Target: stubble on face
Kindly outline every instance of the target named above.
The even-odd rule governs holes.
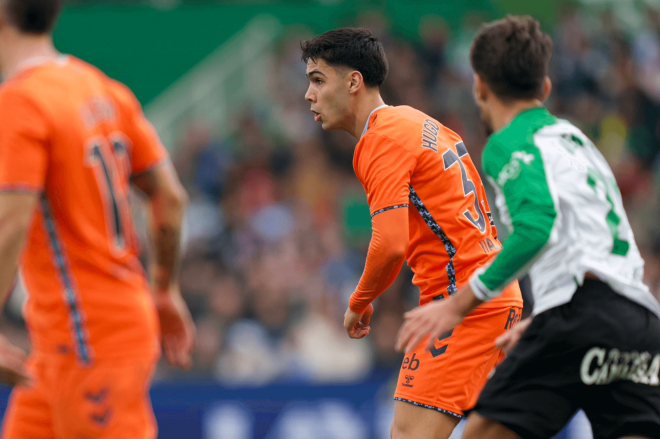
[[[487,139],[492,135],[494,131],[492,121],[490,114],[487,110],[487,106],[486,102],[479,98],[479,94],[477,90],[478,79],[475,74],[475,82],[473,86],[472,92],[474,101],[478,109],[482,128]]]
[[[488,138],[494,133],[494,131],[492,123],[490,117],[487,112],[481,108],[479,109],[480,115],[481,125],[485,135],[487,139]]]

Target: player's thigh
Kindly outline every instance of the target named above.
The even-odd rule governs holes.
[[[44,387],[43,378],[37,374],[35,370],[28,365],[33,381],[29,387],[16,387],[12,392],[7,410],[3,421],[1,439],[54,439],[52,412]]]
[[[507,319],[521,309],[507,307],[492,309],[479,309],[472,313],[455,329],[439,337],[431,350],[427,351],[423,342],[406,355],[402,363],[394,400],[427,408],[461,419],[465,410],[472,408],[490,373],[500,357],[501,351],[495,347],[495,339],[505,331]]]
[[[439,411],[399,401],[395,401],[394,417],[391,429],[391,435],[392,439],[447,439],[460,421],[460,418],[439,412]]]
[[[89,368],[79,368],[63,373],[60,389],[60,397],[57,401],[54,419],[55,429],[59,437],[76,439],[82,437],[93,439],[108,439],[120,437],[128,437],[138,439],[156,439],[157,429],[148,393],[152,375],[155,365],[153,361],[133,361],[101,362]]]
[[[468,417],[462,439],[520,439],[520,436],[498,423],[482,416],[478,413],[474,412]]]

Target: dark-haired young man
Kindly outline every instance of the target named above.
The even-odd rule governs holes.
[[[521,323],[499,341],[511,352],[485,387],[463,433],[465,439],[538,439],[554,437],[580,408],[584,410],[591,422],[595,439],[660,438],[660,306],[643,283],[643,266],[613,174],[594,144],[575,126],[550,114],[542,105],[552,86],[547,76],[553,43],[532,17],[509,17],[484,26],[473,43],[470,56],[475,75],[474,95],[490,137],[483,154],[483,165],[498,194],[497,204],[513,232],[491,265],[478,270],[465,287],[447,301],[410,311],[396,344],[401,349],[450,330],[476,307],[497,297],[502,288],[511,280],[529,273],[535,298],[534,317]]]
[[[343,129],[358,139],[354,155],[354,170],[365,188],[371,212],[373,232],[364,272],[346,310],[344,326],[351,338],[362,338],[370,332],[369,324],[373,310],[371,303],[396,279],[405,258],[415,274],[413,282],[420,287],[422,304],[447,298],[466,282],[473,272],[487,263],[500,249],[483,185],[461,138],[432,118],[410,107],[391,107],[384,104],[378,91],[389,69],[382,45],[365,29],[345,28],[325,33],[302,43],[302,58],[307,64],[307,73],[310,83],[306,96],[317,119],[325,130]],[[501,297],[477,309],[456,329],[435,337],[432,351],[409,351],[402,364],[396,393],[392,437],[396,439],[447,439],[466,410],[472,408],[489,373],[501,356],[501,350],[495,347],[495,340],[520,318],[522,302],[517,282],[513,282]]]
[[[7,383],[24,384],[26,374],[30,382],[15,388],[2,427],[2,439],[95,438],[156,438],[156,428],[147,391],[159,353],[158,338],[160,332],[168,360],[175,365],[188,367],[194,327],[179,292],[175,275],[180,230],[186,196],[167,158],[167,154],[131,92],[90,65],[55,51],[50,33],[60,8],[58,0],[0,0],[0,71],[5,82],[0,87],[0,292],[3,299],[15,276],[22,252],[22,271],[29,296],[25,312],[33,350],[24,370],[23,355],[0,336],[0,375]],[[131,181],[148,196],[152,222],[150,233],[155,249],[151,289],[140,265],[127,196]]]

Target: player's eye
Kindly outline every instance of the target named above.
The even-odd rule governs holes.
[[[320,79],[316,79],[315,82],[317,84],[321,84],[323,81]]]

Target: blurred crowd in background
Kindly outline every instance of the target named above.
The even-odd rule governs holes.
[[[397,373],[401,359],[392,346],[404,312],[418,302],[418,291],[411,284],[412,274],[407,267],[377,302],[370,336],[357,342],[348,338],[342,325],[348,298],[359,281],[371,233],[369,212],[363,190],[351,167],[355,139],[342,132],[324,132],[316,122],[304,97],[308,84],[300,54],[300,41],[313,35],[303,28],[292,28],[279,41],[268,77],[270,93],[258,104],[237,109],[241,114],[230,136],[200,122],[189,125],[175,147],[172,159],[191,198],[185,233],[180,283],[198,328],[192,376],[216,379],[227,385],[256,385],[280,381],[344,382],[362,379],[374,373]],[[613,167],[641,252],[646,262],[646,283],[660,299],[660,15],[649,8],[645,27],[632,30],[621,27],[612,13],[586,17],[577,9],[563,10],[555,27],[547,30],[555,40],[552,68],[553,92],[547,106],[554,113],[575,123],[594,141]],[[472,75],[468,54],[472,38],[485,18],[478,13],[467,14],[459,31],[452,32],[439,15],[421,19],[418,39],[407,40],[391,32],[387,16],[368,12],[349,24],[369,28],[383,43],[390,62],[390,73],[381,91],[387,105],[409,105],[430,115],[462,136],[477,166],[481,170],[481,152],[486,140],[471,93]],[[162,364],[155,379],[184,376]]]
[[[234,136],[218,136],[210,126],[191,125],[173,160],[192,198],[181,277],[181,287],[199,327],[194,373],[213,376],[228,383],[244,382],[254,384],[276,380],[340,381],[361,378],[377,369],[397,369],[401,358],[393,351],[393,341],[404,311],[415,304],[419,294],[411,284],[412,274],[405,268],[395,283],[378,300],[370,336],[359,342],[349,339],[341,326],[348,299],[359,279],[370,237],[370,218],[361,186],[352,171],[352,154],[356,140],[342,132],[324,132],[314,120],[304,96],[308,84],[300,57],[299,41],[312,35],[296,30],[283,37],[270,73],[269,105],[244,109]],[[660,184],[660,14],[649,9],[647,27],[632,34],[618,27],[613,15],[585,18],[576,10],[567,10],[551,33],[555,43],[552,73],[554,92],[547,104],[551,111],[576,123],[597,144],[614,169],[638,243],[646,261],[646,282],[660,298],[660,229],[658,225]],[[484,17],[469,14],[460,33],[451,33],[440,16],[422,18],[419,41],[407,41],[390,33],[387,17],[371,12],[351,24],[370,29],[384,44],[390,63],[390,73],[381,91],[387,105],[409,105],[429,114],[462,136],[479,168],[485,138],[471,94],[472,74],[468,58],[470,43]]]

